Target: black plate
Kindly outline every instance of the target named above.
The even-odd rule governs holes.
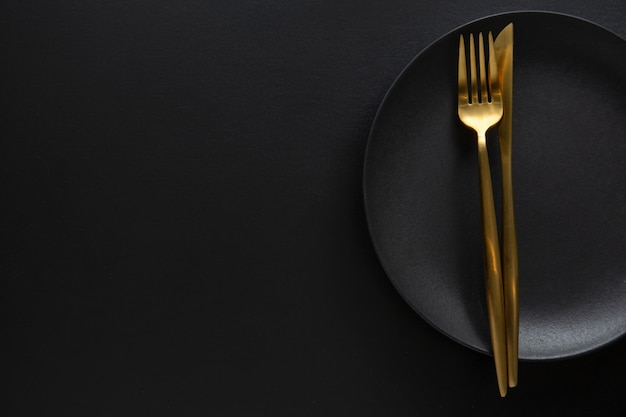
[[[456,106],[457,47],[459,34],[492,30],[495,36],[510,21],[515,25],[514,67],[513,168],[520,269],[520,358],[530,360],[556,359],[576,355],[607,344],[626,333],[626,41],[593,23],[569,16],[543,12],[521,12],[488,17],[462,27],[441,38],[416,57],[394,83],[382,103],[371,130],[366,157],[364,177],[365,201],[371,236],[384,269],[405,300],[429,323],[456,341],[483,352],[490,352],[490,347],[483,278],[476,139],[458,120]],[[499,201],[499,168],[497,140],[491,139],[489,147],[497,206]]]

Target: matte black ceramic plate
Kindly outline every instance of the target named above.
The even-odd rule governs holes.
[[[452,339],[483,352],[490,351],[483,276],[476,139],[458,120],[456,105],[457,48],[459,34],[490,30],[497,34],[507,23],[514,22],[514,65],[513,168],[520,269],[520,359],[537,360],[562,358],[586,352],[611,342],[626,332],[626,42],[614,34],[587,21],[563,15],[539,12],[522,12],[484,18],[453,31],[419,54],[396,80],[381,105],[370,134],[364,172],[365,203],[371,235],[383,267],[401,295],[426,320]],[[489,147],[497,206],[500,183],[497,139],[491,138]]]

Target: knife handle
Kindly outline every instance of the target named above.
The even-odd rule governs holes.
[[[497,226],[493,196],[493,191],[487,150],[485,132],[478,132],[478,153],[480,177],[481,210],[482,214],[484,267],[485,273],[485,285],[492,345],[494,359],[499,390],[502,397],[506,396],[507,388],[507,365],[505,319],[500,252]]]
[[[516,387],[518,379],[518,353],[519,331],[518,258],[517,242],[514,215],[511,150],[502,146],[501,151],[502,175],[502,272],[504,292],[507,342],[508,382],[509,387]]]

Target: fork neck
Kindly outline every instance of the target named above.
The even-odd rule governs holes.
[[[477,140],[479,148],[485,148],[486,150],[486,132],[484,131],[477,131]]]

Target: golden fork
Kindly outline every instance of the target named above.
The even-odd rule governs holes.
[[[483,234],[483,248],[486,292],[493,353],[499,390],[502,397],[506,395],[508,383],[507,376],[506,336],[500,254],[490,169],[486,141],[486,132],[501,120],[503,113],[503,107],[492,34],[488,33],[489,54],[488,65],[486,65],[484,42],[482,32],[478,38],[478,70],[476,64],[476,57],[473,33],[469,38],[470,81],[468,82],[464,37],[460,36],[458,66],[458,115],[463,123],[474,130],[477,135]]]

